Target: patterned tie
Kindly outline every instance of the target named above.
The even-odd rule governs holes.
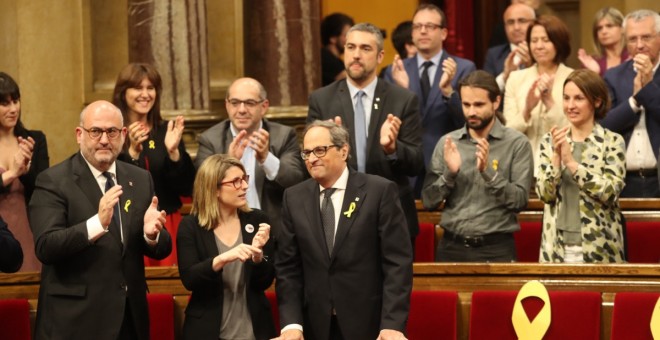
[[[120,217],[119,202],[114,207],[114,213],[113,211],[112,221],[108,228],[110,233],[114,235],[117,239],[121,241],[120,222]],[[106,192],[115,185],[114,180],[113,182],[112,175],[108,172],[103,172],[102,175],[107,179],[105,187],[105,192]]]
[[[365,113],[362,101],[362,97],[367,94],[363,91],[358,91],[356,95],[355,113],[354,117],[355,123],[355,139],[356,143],[355,148],[357,157],[358,171],[364,173],[366,168],[366,132]]]
[[[428,95],[430,91],[430,84],[429,69],[433,64],[433,62],[429,61],[427,61],[422,64],[423,69],[422,71],[422,75],[420,79],[420,84],[422,92],[422,99],[424,104],[425,104],[428,97]]]
[[[335,216],[333,204],[331,198],[332,194],[335,192],[336,188],[329,188],[322,191],[324,197],[322,203],[321,212],[322,224],[324,231],[326,242],[327,248],[330,256],[333,248],[335,229]]]

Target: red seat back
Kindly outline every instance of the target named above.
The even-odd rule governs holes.
[[[458,295],[456,292],[434,291],[413,291],[411,297],[409,318],[407,328],[409,340],[423,340],[427,339],[444,340],[452,340],[456,339],[457,311],[457,305]]]
[[[540,245],[541,241],[542,223],[541,221],[524,221],[520,222],[521,230],[514,233],[514,237],[517,255],[517,260],[520,262],[539,262],[539,257]]]
[[[600,340],[600,327],[601,297],[599,292],[549,292],[551,307],[551,324],[543,339],[546,340],[587,339]],[[477,291],[472,294],[470,321],[470,339],[474,340],[489,339],[505,340],[509,339],[516,340],[517,338],[511,319],[514,305],[518,291]],[[536,304],[537,308],[533,308],[534,300],[525,299],[522,304],[529,315],[536,315],[542,306],[540,303]]]
[[[149,293],[147,297],[149,311],[150,327],[150,340],[174,340],[174,300],[172,294],[153,294]]]
[[[657,242],[660,238],[660,223],[649,221],[627,221],[626,224],[627,249],[628,261],[632,263],[660,263],[660,247],[657,246]]]
[[[653,340],[650,328],[650,321],[656,303],[660,295],[660,293],[617,293],[615,297],[612,317],[611,340]]]
[[[434,262],[435,258],[435,225],[431,223],[419,223],[419,233],[415,241],[415,247],[414,262]]]
[[[30,321],[30,308],[27,299],[8,299],[6,300],[0,300],[0,339],[7,340],[31,340]]]
[[[275,327],[276,333],[279,334],[280,332],[280,328],[279,315],[277,298],[274,290],[267,290],[265,293],[269,301],[271,306],[271,310]]]

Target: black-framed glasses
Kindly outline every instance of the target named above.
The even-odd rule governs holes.
[[[333,147],[340,147],[337,145],[332,144],[330,145],[322,146],[318,146],[311,150],[307,149],[302,150],[301,152],[301,156],[303,160],[307,160],[312,152],[317,158],[321,158],[324,157],[327,153],[328,148]]]
[[[234,98],[231,98],[227,99],[227,102],[235,108],[239,108],[241,104],[245,105],[246,108],[251,109],[255,108],[257,106],[265,101],[264,99],[258,100],[251,99],[243,100],[238,99]]]
[[[433,31],[440,28],[444,28],[444,26],[442,25],[437,24],[433,23],[416,23],[412,25],[412,29],[415,31],[421,31],[423,27],[425,29],[427,30],[425,31]]]
[[[239,189],[242,187],[242,183],[244,180],[246,184],[249,184],[249,178],[250,176],[246,174],[245,176],[239,177],[234,178],[234,179],[222,182],[219,183],[218,186],[229,184],[231,183],[235,189]]]
[[[102,129],[94,127],[87,129],[81,126],[82,129],[88,133],[89,137],[95,140],[96,140],[100,139],[104,132],[105,133],[106,133],[108,138],[110,139],[114,139],[118,137],[121,131],[121,129],[113,127],[108,129]]]

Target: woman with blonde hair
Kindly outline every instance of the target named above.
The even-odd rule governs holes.
[[[592,29],[594,47],[598,53],[596,56],[589,56],[583,48],[578,50],[578,58],[584,67],[597,73],[602,77],[609,68],[615,67],[629,58],[629,54],[625,46],[625,40],[622,29],[624,17],[622,13],[617,9],[612,7],[606,7],[599,10],[596,14],[594,18]]]
[[[177,235],[179,272],[183,285],[193,293],[186,309],[183,332],[185,339],[270,339],[276,336],[269,303],[264,292],[272,284],[275,274],[272,258],[274,251],[273,241],[269,241],[270,227],[267,215],[261,211],[248,208],[246,196],[249,179],[239,159],[217,154],[207,158],[198,169],[194,184],[191,214],[182,219]]]

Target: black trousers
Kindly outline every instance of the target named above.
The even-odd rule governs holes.
[[[619,197],[626,197],[649,198],[660,197],[660,188],[657,175],[655,176],[646,176],[642,177],[638,174],[633,172],[628,172],[625,179],[625,185]]]
[[[496,243],[483,245],[478,247],[466,247],[466,245],[446,238],[439,240],[436,252],[436,262],[514,262],[517,260],[515,244],[513,234],[509,234],[510,236]]]

